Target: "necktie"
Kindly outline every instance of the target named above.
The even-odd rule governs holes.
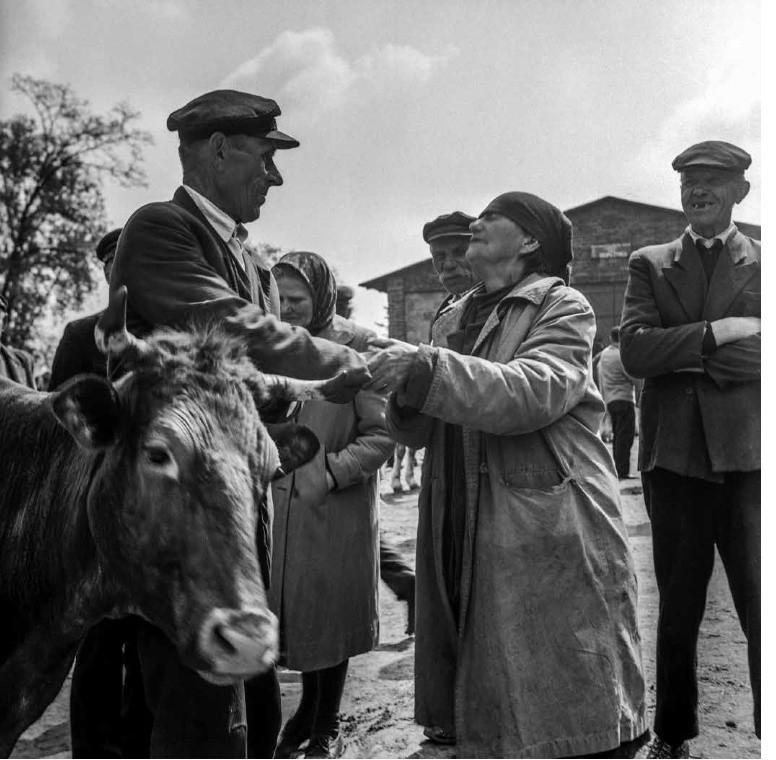
[[[703,239],[696,239],[696,247],[699,252],[701,261],[706,277],[707,283],[710,283],[721,251],[723,247],[723,242],[716,237],[710,247],[705,247]]]

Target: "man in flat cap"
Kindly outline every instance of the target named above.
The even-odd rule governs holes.
[[[732,221],[733,207],[745,198],[750,187],[743,174],[752,161],[744,150],[725,142],[707,141],[688,148],[673,160],[673,168],[680,173],[682,207],[690,224],[680,239],[636,251],[631,255],[620,333],[622,363],[629,374],[645,379],[641,402],[640,462],[645,500],[652,527],[654,564],[660,597],[657,643],[657,697],[654,739],[648,757],[689,757],[689,740],[698,734],[696,648],[716,546],[722,559],[740,622],[747,639],[756,735],[760,735],[760,243],[743,235]]]
[[[106,359],[95,343],[94,330],[101,311],[76,320],[66,324],[61,341],[58,345],[52,365],[51,376],[49,383],[49,390],[54,390],[67,380],[80,374],[90,373],[106,375]],[[95,253],[102,266],[105,277],[109,283],[121,227],[109,232],[99,240]]]
[[[284,182],[274,162],[276,151],[298,147],[298,141],[276,128],[280,109],[274,100],[232,90],[218,90],[198,97],[170,115],[166,126],[179,134],[183,181],[171,201],[148,204],[131,215],[119,240],[110,288],[128,287],[127,324],[130,331],[141,336],[159,325],[182,325],[192,321],[225,323],[245,337],[249,356],[262,371],[305,379],[321,379],[345,372],[347,390],[335,401],[350,399],[369,377],[364,358],[349,348],[309,336],[308,332],[279,321],[279,294],[272,274],[243,249],[247,233],[243,224],[256,221],[270,189]],[[272,757],[280,724],[280,694],[274,670],[246,683],[244,702],[242,685],[231,687],[210,685],[181,663],[172,645],[159,630],[145,623],[137,634],[145,691],[154,716],[151,756],[185,756],[244,757],[247,749],[248,757]],[[269,558],[269,535],[259,536],[259,552]],[[258,525],[270,525],[267,513]]]
[[[5,321],[9,308],[9,301],[0,293],[0,378],[5,378],[29,387],[36,390],[34,375],[34,362],[32,356],[25,351],[3,344],[3,332]]]

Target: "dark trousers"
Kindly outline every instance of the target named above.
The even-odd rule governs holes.
[[[627,477],[630,473],[630,456],[635,434],[635,408],[633,402],[622,400],[616,400],[608,403],[606,408],[610,415],[612,421],[613,437],[613,456],[618,477]]]
[[[679,475],[662,469],[641,473],[645,500],[652,528],[654,565],[660,600],[657,642],[657,681],[655,734],[673,745],[698,735],[697,637],[705,608],[707,586],[712,573],[716,546],[723,562],[737,613],[747,640],[750,677],[753,695],[755,732],[760,737],[760,537],[760,471],[727,473],[723,484]]]
[[[73,672],[70,697],[70,725],[73,758],[108,758],[149,756],[150,717],[143,694],[135,638],[135,620],[131,618],[102,620],[89,631],[80,645]]]
[[[143,622],[138,628],[138,649],[147,703],[153,716],[153,724],[150,740],[151,757],[205,757],[242,758],[247,756],[269,758],[273,756],[281,721],[280,690],[274,669],[249,681],[246,685],[218,686],[208,683],[197,673],[181,663],[174,647],[160,630]]]
[[[411,567],[406,563],[398,551],[387,541],[380,537],[380,577],[400,601],[407,601],[414,597],[415,574]]]

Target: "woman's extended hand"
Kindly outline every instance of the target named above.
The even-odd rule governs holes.
[[[414,345],[393,339],[375,337],[370,340],[367,353],[369,370],[373,378],[365,387],[382,394],[387,394],[391,392],[401,392],[405,386],[412,366],[419,349]]]

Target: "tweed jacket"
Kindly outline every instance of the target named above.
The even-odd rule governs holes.
[[[720,253],[711,281],[707,284],[701,261],[688,234],[667,244],[652,246],[633,252],[629,264],[629,277],[623,308],[620,339],[621,357],[627,373],[645,379],[641,402],[639,466],[643,471],[658,467],[689,476],[720,482],[727,471],[752,471],[760,469],[760,335],[721,346],[706,356],[701,355],[705,322],[732,316],[760,316],[760,242],[734,231]]]
[[[279,299],[276,283],[270,272],[246,253],[244,271],[235,260],[225,243],[207,221],[184,188],[179,187],[171,201],[152,203],[142,207],[129,218],[119,239],[111,280],[111,291],[124,284],[128,288],[127,325],[131,333],[143,336],[159,325],[183,326],[189,323],[227,322],[246,338],[250,357],[262,371],[306,379],[320,379],[333,376],[346,369],[364,368],[365,361],[349,348],[309,336],[307,331],[278,321]]]

